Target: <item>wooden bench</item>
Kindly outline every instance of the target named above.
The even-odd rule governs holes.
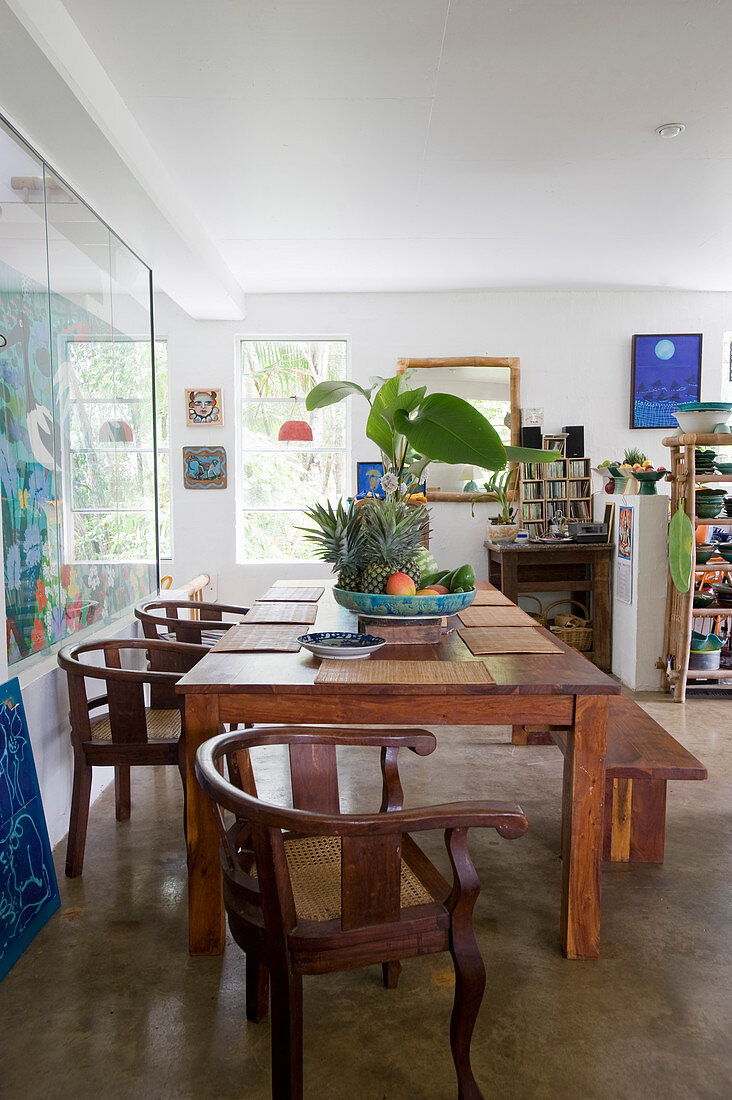
[[[607,742],[604,859],[616,862],[664,862],[666,785],[669,780],[705,780],[708,772],[698,760],[627,695],[609,697]],[[556,727],[542,728],[566,756],[567,730]],[[537,738],[528,730],[514,727],[514,743],[537,743]]]

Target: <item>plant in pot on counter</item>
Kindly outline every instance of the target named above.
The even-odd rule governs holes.
[[[494,495],[499,506],[499,513],[488,521],[488,536],[491,541],[501,544],[508,544],[514,542],[521,526],[516,522],[516,508],[512,505],[510,497],[510,484],[512,475],[518,471],[517,470],[504,470],[495,472],[488,481],[484,483],[486,492]]]

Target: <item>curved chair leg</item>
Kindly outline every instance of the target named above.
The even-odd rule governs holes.
[[[278,1100],[303,1100],[303,1028],[302,1005],[302,976],[291,972],[286,966],[277,966],[270,970],[271,995],[272,1096]]]
[[[485,1100],[474,1076],[470,1062],[470,1048],[473,1031],[485,988],[485,969],[472,927],[472,912],[480,887],[478,877],[469,855],[467,844],[467,829],[447,829],[445,839],[454,874],[454,884],[447,904],[451,912],[450,951],[453,961],[456,981],[454,1004],[451,1018],[450,1037],[452,1054],[458,1079],[458,1100]]]
[[[66,877],[76,877],[82,873],[88,821],[92,773],[92,767],[82,760],[75,759],[73,785],[65,870]]]
[[[269,997],[269,969],[253,951],[246,951],[246,1018],[253,1022],[260,1022],[267,1014]]]
[[[398,960],[394,960],[386,963],[382,963],[382,976],[384,987],[388,989],[393,989],[397,988],[398,982],[402,967]]]
[[[130,769],[129,765],[115,765],[115,799],[116,821],[128,820],[130,818],[131,810]]]

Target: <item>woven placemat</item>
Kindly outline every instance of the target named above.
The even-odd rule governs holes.
[[[514,653],[562,653],[561,649],[533,627],[460,627],[458,633],[474,655]]]
[[[517,606],[511,604],[507,606],[489,606],[475,607],[471,606],[458,613],[459,618],[465,627],[499,627],[522,626],[534,626],[535,623],[527,613]]]
[[[264,594],[258,598],[258,602],[284,601],[297,602],[316,602],[320,599],[324,592],[324,587],[298,587],[292,586],[284,587],[271,587]]]
[[[472,606],[505,605],[510,605],[513,603],[500,590],[493,588],[489,589],[478,589],[475,597]]]
[[[376,660],[372,658],[365,660],[330,660],[321,664],[314,683],[388,684],[426,685],[449,684],[491,683],[496,682],[482,662],[460,661],[418,661],[412,660],[396,661]]]
[[[317,606],[313,603],[302,603],[256,602],[245,616],[243,621],[247,623],[294,623],[306,625],[313,624],[317,616]]]
[[[251,625],[244,624],[234,626],[212,647],[211,652],[235,652],[258,651],[283,652],[297,652],[300,648],[297,638],[302,632],[301,625],[274,624],[270,625]]]

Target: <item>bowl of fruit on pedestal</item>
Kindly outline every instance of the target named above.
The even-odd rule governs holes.
[[[639,485],[638,495],[657,495],[656,483],[666,476],[668,471],[663,467],[655,469],[650,463],[640,468],[633,467],[632,476],[638,481]]]

